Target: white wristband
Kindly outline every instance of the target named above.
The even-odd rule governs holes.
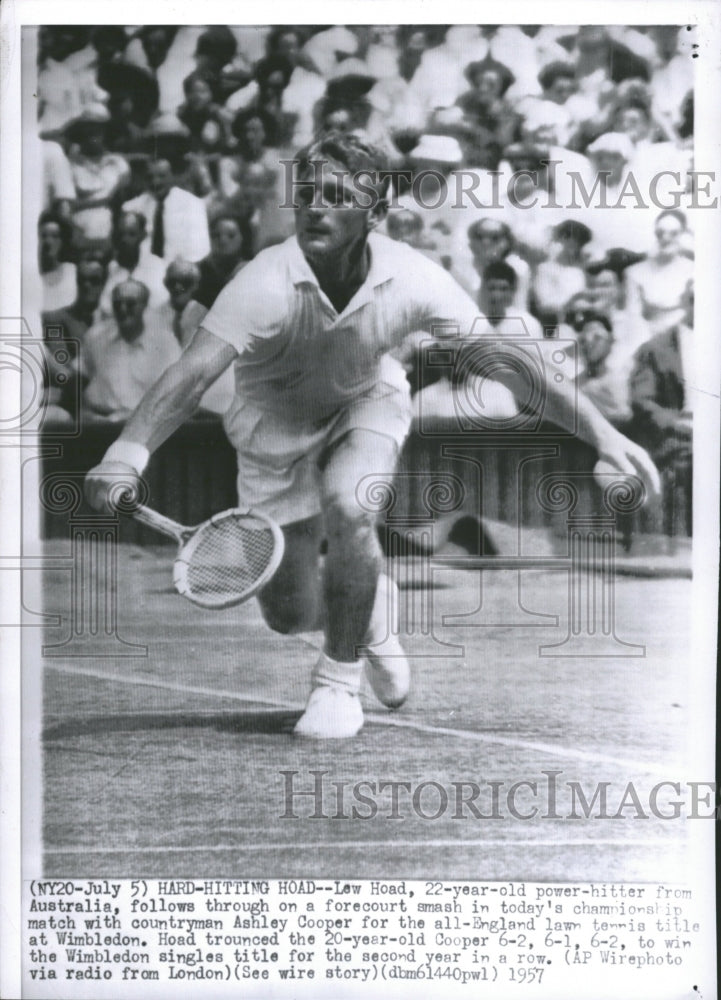
[[[104,456],[103,462],[120,462],[130,466],[140,475],[144,470],[149,460],[150,454],[146,447],[138,443],[121,439],[116,441],[109,447]]]

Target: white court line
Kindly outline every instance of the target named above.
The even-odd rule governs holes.
[[[50,848],[43,852],[47,855],[73,855],[142,854],[207,853],[237,851],[269,852],[283,850],[330,850],[356,849],[365,851],[378,847],[397,848],[452,847],[456,848],[471,847],[517,847],[532,848],[536,847],[560,849],[578,846],[591,847],[608,846],[653,848],[659,850],[671,848],[678,849],[682,841],[651,839],[636,840],[616,838],[608,839],[577,838],[565,840],[557,838],[544,840],[512,839],[463,840],[453,839],[423,840],[419,838],[407,840],[318,841],[302,843],[296,841],[229,845],[146,846],[110,848],[100,848],[86,847]]]
[[[434,736],[445,736],[491,746],[498,745],[520,750],[531,751],[558,758],[604,764],[632,771],[634,775],[642,774],[668,778],[669,767],[578,749],[567,748],[546,742],[522,740],[496,734],[488,734],[478,731],[428,725],[408,719],[372,713],[365,713],[366,720],[381,726],[406,729]],[[260,699],[233,691],[180,684],[142,677],[106,673],[90,669],[46,663],[45,667],[65,674],[85,676],[126,684],[154,687],[184,693],[190,693],[222,698],[288,711],[302,711],[303,705],[275,701],[269,698]]]

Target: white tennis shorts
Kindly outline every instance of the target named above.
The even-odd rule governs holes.
[[[321,510],[321,467],[324,454],[330,446],[339,441],[351,430],[361,429],[392,438],[399,451],[409,431],[412,417],[409,386],[404,378],[396,383],[380,382],[322,423],[283,420],[277,413],[263,409],[252,400],[238,401],[226,415],[225,424],[229,439],[236,449],[238,462],[238,505],[255,509],[271,517],[279,524],[287,524],[319,514]]]

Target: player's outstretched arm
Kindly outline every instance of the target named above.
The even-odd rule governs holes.
[[[101,463],[90,471],[86,478],[85,491],[88,502],[98,510],[112,510],[117,492],[116,487],[120,478],[133,491],[151,453],[195,412],[206,390],[232,362],[236,356],[235,348],[201,327],[178,361],[169,367],[145,395],[127,422],[117,441],[110,446]]]
[[[632,475],[640,478],[650,496],[660,496],[661,486],[659,473],[646,451],[614,428],[587,397],[564,383],[557,383],[550,371],[546,370],[543,377],[544,382],[540,396],[543,400],[543,418],[574,433],[597,450],[599,457],[598,472],[614,472],[620,475]],[[528,398],[527,372],[497,369],[493,376],[505,384],[521,399]]]

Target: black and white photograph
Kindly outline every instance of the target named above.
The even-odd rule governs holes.
[[[3,204],[2,415],[3,550],[4,718],[3,760],[18,766],[16,825],[3,829],[5,889],[19,898],[5,997],[212,997],[472,996],[715,998],[714,842],[718,798],[714,777],[719,447],[719,12],[712,4],[588,5],[589,25],[570,4],[530,7],[471,9],[409,6],[341,5],[349,23],[293,23],[291,9],[230,8],[180,6],[182,17],[156,4],[53,7],[28,1],[3,22]]]

